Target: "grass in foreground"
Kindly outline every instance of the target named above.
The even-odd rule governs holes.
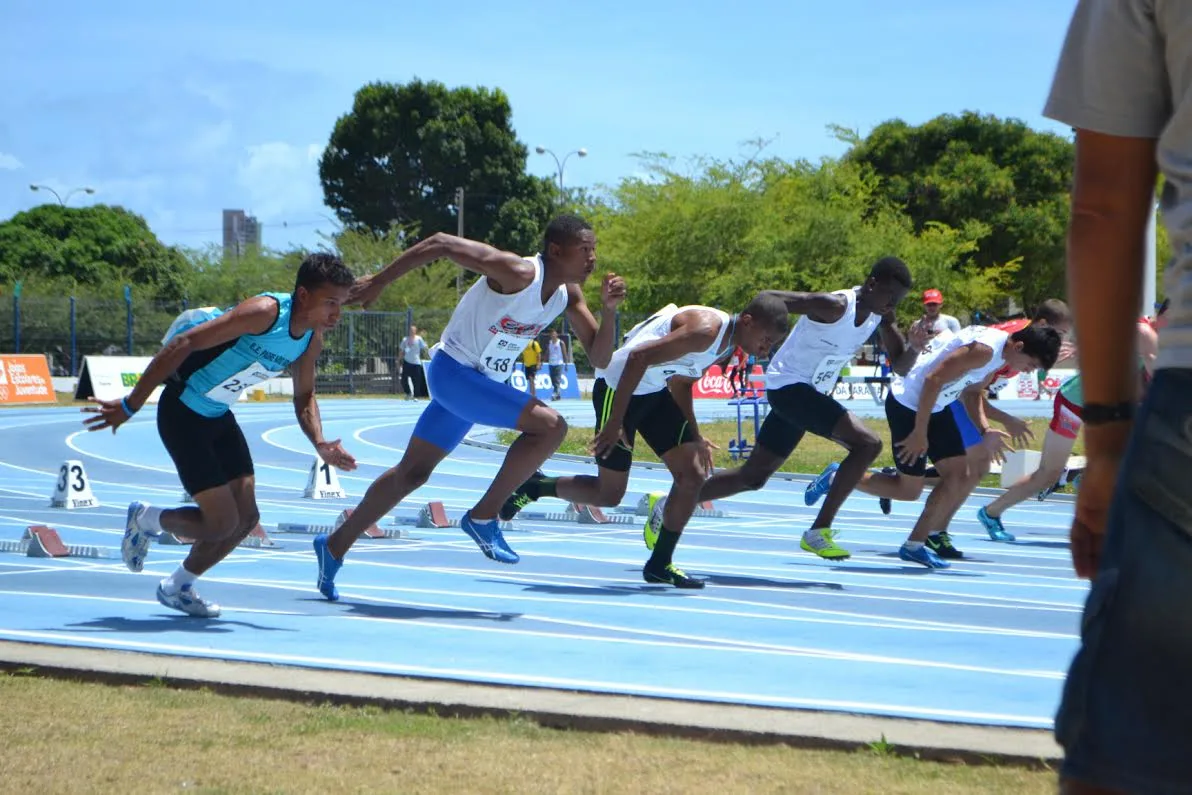
[[[854,752],[806,751],[777,746],[753,747],[620,734],[598,734],[545,729],[525,720],[445,719],[366,707],[315,706],[153,686],[116,686],[0,674],[0,703],[4,704],[4,762],[0,764],[0,791],[25,793],[138,792],[250,793],[351,792],[450,793],[545,792],[746,792],[883,793],[1053,793],[1056,774],[1043,770],[923,762],[898,756],[878,741],[871,749]]]
[[[807,433],[785,465],[781,466],[781,471],[797,473],[818,473],[831,462],[843,460],[845,453],[842,447],[831,441]],[[740,465],[731,459],[728,450],[729,439],[736,439],[737,427],[735,421],[719,421],[701,425],[701,434],[722,449],[715,451],[716,467],[728,468]],[[592,427],[580,427],[572,426],[558,452],[583,456],[590,455],[588,448],[594,433]],[[893,466],[893,452],[888,425],[883,419],[861,419],[863,423],[883,440],[883,450],[874,466]],[[1032,449],[1040,449],[1050,419],[1037,418],[1027,420],[1035,439],[1031,445]],[[640,438],[635,444],[635,460],[655,462],[660,461]],[[747,441],[756,442],[751,418],[743,427]],[[517,437],[515,432],[502,431],[499,435],[500,443],[509,444]],[[997,487],[1000,483],[999,475],[991,475],[984,478],[983,485]],[[1083,455],[1083,437],[1079,437],[1072,455]]]

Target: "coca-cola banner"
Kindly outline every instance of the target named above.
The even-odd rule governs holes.
[[[740,376],[737,368],[730,367],[727,376],[719,365],[714,365],[706,370],[704,374],[693,386],[693,397],[700,398],[731,399],[735,395],[729,376],[738,383],[740,389]],[[749,379],[750,389],[764,395],[765,386],[764,369],[760,366],[755,364]]]

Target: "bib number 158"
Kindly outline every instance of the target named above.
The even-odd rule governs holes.
[[[485,368],[493,372],[500,373],[509,373],[511,369],[513,361],[511,358],[503,357],[485,357]]]

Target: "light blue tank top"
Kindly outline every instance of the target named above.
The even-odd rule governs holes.
[[[284,293],[262,293],[278,302],[279,308],[277,319],[265,333],[253,335],[244,335],[219,347],[193,352],[177,370],[175,382],[182,381],[181,402],[201,416],[217,417],[227,412],[246,389],[276,376],[285,370],[307,350],[314,332],[309,330],[297,339],[291,335],[292,295]]]

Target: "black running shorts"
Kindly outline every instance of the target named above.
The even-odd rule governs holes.
[[[160,437],[174,463],[180,479],[187,493],[193,496],[242,478],[254,475],[254,468],[248,444],[232,412],[228,411],[219,417],[209,418],[198,414],[181,402],[179,389],[167,387],[160,397],[157,409],[157,425]]]
[[[931,415],[927,431],[928,447],[926,457],[936,464],[947,459],[966,455],[966,449],[963,437],[952,411],[946,408]],[[900,450],[896,445],[912,433],[915,425],[916,412],[900,404],[892,395],[887,395],[885,407],[897,469],[908,476],[923,477],[926,471],[926,458],[921,458],[909,465],[901,463],[897,457]]]
[[[820,393],[809,384],[795,383],[767,391],[766,396],[771,409],[758,432],[757,446],[783,459],[788,458],[807,432],[831,440],[833,432],[840,419],[847,414],[847,410],[831,396]]]
[[[602,459],[597,459],[598,466],[615,471],[627,472],[631,466],[636,435],[639,433],[656,455],[660,457],[682,444],[695,441],[694,431],[667,388],[654,393],[632,396],[623,423],[623,432],[628,444],[622,443],[616,446]],[[603,379],[597,379],[593,388],[592,398],[597,420],[597,433],[602,428],[611,409],[615,393]]]

